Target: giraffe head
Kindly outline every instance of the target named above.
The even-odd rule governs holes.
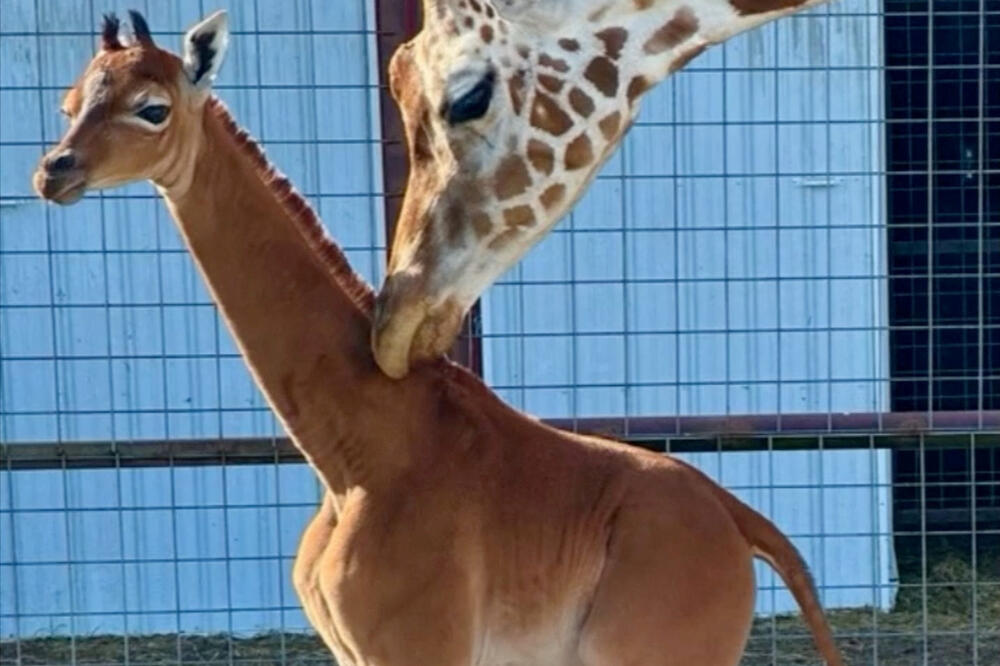
[[[61,204],[74,203],[89,189],[105,188],[137,180],[151,180],[163,187],[183,187],[193,172],[192,163],[201,133],[202,109],[209,96],[211,83],[222,61],[228,38],[226,14],[219,11],[192,28],[185,36],[183,58],[157,47],[141,14],[130,12],[134,38],[124,43],[119,35],[119,20],[110,14],[104,18],[98,51],[75,84],[66,93],[61,107],[70,124],[58,144],[41,159],[32,181],[41,198]]]
[[[670,0],[425,0],[423,31],[396,51],[389,66],[391,90],[400,108],[408,142],[410,173],[385,282],[378,297],[373,343],[376,361],[389,376],[404,376],[413,361],[443,353],[451,346],[465,312],[493,281],[538,242],[580,196],[631,125],[641,93],[702,51],[706,45],[696,14],[686,2]],[[710,0],[733,14],[728,0]]]

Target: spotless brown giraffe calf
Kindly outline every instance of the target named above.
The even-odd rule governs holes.
[[[377,362],[389,376],[403,377],[415,361],[437,356],[450,348],[466,311],[489,285],[537,243],[573,205],[620,142],[637,114],[642,94],[709,47],[754,27],[828,0],[424,0],[422,32],[395,52],[390,65],[390,84],[406,128],[410,171],[386,277],[377,300],[373,346]]]
[[[325,499],[303,535],[294,568],[294,583],[308,618],[342,665],[502,666],[732,665],[739,662],[755,608],[752,557],[763,557],[781,574],[803,610],[820,652],[829,664],[842,664],[805,566],[795,548],[772,524],[688,464],[605,440],[554,430],[508,407],[475,377],[442,358],[422,365],[398,382],[380,372],[368,346],[374,298],[308,207],[209,90],[227,46],[226,16],[218,12],[185,35],[182,59],[155,46],[142,16],[132,14],[135,42],[122,44],[115,19],[105,21],[100,49],[64,100],[70,128],[39,165],[33,184],[44,199],[69,204],[91,189],[150,179],[162,195],[246,362],[278,417],[326,486]]]

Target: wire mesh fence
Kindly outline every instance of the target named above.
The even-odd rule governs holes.
[[[709,51],[648,94],[638,121],[578,206],[534,252],[485,296],[470,331],[483,377],[505,400],[565,428],[608,433],[654,450],[677,451],[780,524],[807,557],[850,663],[988,664],[1000,660],[1000,463],[995,276],[1000,224],[1000,5],[992,0],[842,0],[766,26]],[[145,184],[94,194],[67,210],[41,206],[30,191],[29,175],[43,149],[61,134],[57,99],[92,54],[100,13],[125,6],[75,0],[0,0],[0,567],[0,660],[3,664],[330,663],[298,608],[289,573],[299,534],[318,503],[319,484],[286,440],[252,381],[155,193]],[[216,86],[219,95],[309,199],[359,272],[377,284],[402,165],[392,107],[383,95],[384,55],[412,24],[383,25],[390,11],[373,2],[138,1],[161,45],[176,44],[189,24],[221,5],[230,8],[233,44]],[[800,663],[811,658],[809,640],[780,581],[760,565],[757,622],[744,663]]]

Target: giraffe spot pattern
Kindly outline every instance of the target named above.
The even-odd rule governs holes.
[[[477,236],[481,238],[486,236],[492,230],[492,221],[488,213],[481,211],[476,211],[471,217],[471,224],[473,229]]]
[[[548,175],[552,173],[555,159],[553,149],[547,144],[536,139],[529,139],[527,146],[527,157],[533,168],[544,175]]]
[[[464,207],[459,199],[455,199],[449,203],[445,210],[444,219],[447,240],[453,246],[458,245],[462,236],[464,217],[463,215]]]
[[[484,42],[488,44],[492,42],[494,34],[493,28],[488,25],[484,25],[480,27],[480,35]]]
[[[502,201],[524,193],[532,181],[524,160],[519,155],[511,153],[502,159],[494,175],[494,190],[498,199]]]
[[[611,141],[617,135],[621,122],[621,114],[617,111],[603,118],[599,123],[599,128],[606,140]]]
[[[518,229],[507,229],[492,239],[488,245],[488,249],[492,251],[500,250],[507,246],[516,239],[519,234]]]
[[[548,74],[539,74],[538,79],[540,84],[549,91],[553,93],[558,93],[562,88],[564,84],[563,80]]]
[[[640,75],[633,78],[630,82],[627,88],[627,100],[631,103],[643,93],[651,87],[650,83],[644,76]]]
[[[653,0],[635,0],[635,5],[638,10],[644,10],[649,8],[653,4]]]
[[[554,58],[545,53],[541,53],[539,56],[539,65],[553,69],[558,72],[565,73],[569,71],[569,65],[565,60]]]
[[[744,15],[748,15],[773,11],[795,7],[803,4],[806,0],[730,0],[730,3],[739,14]]]
[[[586,118],[590,116],[594,109],[594,103],[590,96],[580,89],[576,87],[571,89],[568,97],[571,108],[581,117]]]
[[[571,119],[553,98],[540,91],[536,91],[535,98],[531,108],[530,122],[533,126],[555,136],[560,136],[570,129],[573,123]]]
[[[562,184],[558,183],[547,188],[541,195],[539,200],[546,211],[550,211],[558,205],[564,199],[566,187]]]
[[[520,205],[511,208],[505,209],[503,213],[504,220],[508,227],[513,228],[528,227],[535,223],[535,217],[532,208],[528,205]]]
[[[576,52],[579,48],[579,43],[576,39],[568,38],[562,38],[558,40],[559,46],[563,49],[570,52]]]
[[[523,71],[519,71],[508,80],[508,90],[511,100],[512,107],[515,115],[520,115],[524,104],[525,92],[526,85]]]
[[[569,143],[566,149],[564,160],[567,171],[579,169],[589,164],[593,161],[593,152],[591,142],[585,131]]]
[[[614,97],[618,89],[618,72],[617,68],[611,60],[604,56],[598,56],[591,60],[584,73],[585,78],[589,80],[598,90],[608,97]]]
[[[606,55],[612,59],[617,60],[626,41],[629,33],[623,28],[619,27],[613,27],[602,30],[594,35],[603,43]]]
[[[685,6],[677,10],[671,19],[652,34],[642,47],[647,54],[655,55],[672,48],[691,37],[697,31],[699,24],[698,19],[690,8]]]

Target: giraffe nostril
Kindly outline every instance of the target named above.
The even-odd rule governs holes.
[[[48,168],[49,172],[58,172],[70,170],[76,165],[76,160],[74,154],[69,151],[65,151],[49,161]]]

